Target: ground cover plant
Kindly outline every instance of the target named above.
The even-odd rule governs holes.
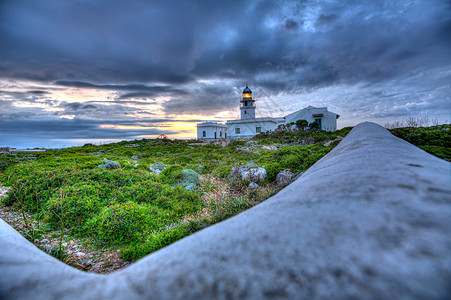
[[[391,133],[417,146],[423,150],[431,154],[448,161],[451,161],[451,124],[444,124],[428,127],[409,127],[390,129]]]
[[[262,133],[251,139],[207,142],[160,139],[146,139],[101,145],[87,144],[81,147],[49,150],[37,153],[0,154],[0,183],[11,188],[2,202],[2,209],[19,214],[24,236],[47,252],[72,265],[88,270],[96,263],[85,259],[77,261],[72,252],[73,241],[80,241],[94,253],[104,252],[113,253],[126,261],[133,261],[199,230],[235,215],[271,197],[334,148],[352,128],[346,128],[333,132],[328,132],[306,128],[304,123],[285,125],[270,133]],[[393,133],[422,146],[437,149],[438,157],[449,159],[449,125],[438,128],[418,128],[422,132],[409,129],[396,129]],[[44,240],[56,241],[52,247],[45,246]],[[106,268],[110,262],[102,261]]]

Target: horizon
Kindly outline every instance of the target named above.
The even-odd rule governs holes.
[[[280,117],[308,106],[327,107],[329,111],[339,114],[338,128],[353,126],[365,120],[383,125],[413,118],[429,118],[445,124],[451,120],[451,2],[444,0],[381,1],[376,3],[330,1],[326,3],[310,0],[300,3],[296,1],[267,2],[263,1],[194,2],[188,1],[123,3],[119,1],[43,1],[7,0],[0,3],[0,31],[1,53],[0,76],[0,143],[1,147],[33,148],[44,146],[55,148],[107,141],[117,142],[156,137],[162,133],[173,139],[196,138],[196,124],[206,120],[222,122],[239,118],[239,100],[243,89],[248,82],[256,99],[257,117]]]

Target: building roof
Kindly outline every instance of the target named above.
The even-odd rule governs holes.
[[[261,118],[242,119],[234,120],[227,120],[226,124],[233,124],[250,123],[269,122],[278,123],[284,121],[284,117],[280,118],[263,117]]]
[[[215,122],[203,121],[205,122],[199,123],[198,122],[197,127],[220,127],[224,128],[228,127],[226,125],[221,123]]]
[[[252,92],[248,87],[247,85],[246,87],[243,91],[243,93],[252,93]]]

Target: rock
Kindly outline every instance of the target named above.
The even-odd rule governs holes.
[[[298,140],[298,144],[301,145],[308,145],[315,144],[316,142],[314,138],[310,137],[305,137],[307,138],[301,138]]]
[[[104,158],[104,164],[99,165],[98,167],[101,168],[110,169],[114,168],[118,168],[122,165],[120,163],[115,161],[109,160],[106,158]]]
[[[246,163],[245,168],[252,168],[258,165],[256,164],[258,163],[252,162],[251,162],[247,164]]]
[[[343,139],[344,138],[340,136],[336,136],[338,137],[333,140],[328,141],[323,144],[326,148],[327,147],[330,146],[333,142],[338,141]]]
[[[139,166],[139,163],[136,163],[134,166],[135,168]]]
[[[259,185],[257,183],[251,182],[248,187],[251,189],[255,189],[259,187]]]
[[[87,260],[83,259],[79,261],[80,264],[84,266],[91,266],[93,261],[92,259]]]
[[[198,232],[147,256],[129,267],[108,275],[92,275],[66,266],[54,259],[50,259],[0,219],[0,299],[25,299],[82,298],[92,299],[111,298],[212,299],[235,298],[270,299],[278,298],[295,299],[450,299],[451,257],[451,224],[450,163],[435,157],[391,135],[383,127],[370,123],[363,123],[355,127],[337,148],[308,170],[302,178],[263,203],[231,218]]]
[[[247,141],[245,144],[246,147],[254,147],[258,145],[256,141]]]
[[[165,169],[166,167],[166,165],[160,162],[158,162],[154,163],[151,167],[151,169],[156,170],[157,170],[157,169],[161,171]]]
[[[275,146],[269,146],[266,145],[262,146],[262,149],[267,150],[275,150],[279,149]]]
[[[82,257],[86,257],[86,254],[82,252],[77,252],[76,251],[75,256]]]
[[[242,167],[241,167],[236,166],[231,169],[231,176],[235,177],[235,179],[239,179],[243,181],[254,182],[258,182],[262,181],[266,178],[267,174],[267,173],[264,167],[250,168],[246,166]]]
[[[157,162],[153,164],[150,168],[151,173],[153,173],[157,175],[159,175],[163,169],[164,170],[166,168],[166,164],[165,166],[164,164],[160,162]]]
[[[287,185],[291,182],[291,178],[295,175],[293,173],[288,170],[282,170],[284,171],[280,171],[276,176],[276,181],[278,185],[283,186]]]
[[[136,161],[137,159],[138,161],[138,156],[137,155],[133,155],[131,159]]]
[[[49,243],[49,240],[48,239],[44,239],[39,242],[43,244],[45,243]]]
[[[200,182],[200,178],[199,174],[192,170],[188,169],[184,169],[183,171],[182,169],[182,178],[178,185],[183,187],[184,188],[189,191],[192,191],[196,189],[197,185],[199,185],[201,181]]]

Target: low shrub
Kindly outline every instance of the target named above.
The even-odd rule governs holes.
[[[108,203],[107,193],[104,189],[106,188],[100,184],[90,184],[78,183],[73,185],[67,186],[54,193],[50,199],[46,204],[44,210],[46,214],[46,221],[53,225],[57,229],[59,227],[62,221],[65,227],[69,228],[73,231],[78,233],[84,231],[85,227],[84,226],[86,221],[96,215],[104,205]]]
[[[87,226],[92,229],[91,234],[94,238],[112,245],[128,244],[133,242],[140,241],[144,238],[145,232],[157,229],[158,220],[153,217],[162,217],[157,207],[141,205],[132,201],[128,201],[120,204],[115,204],[104,208],[96,215],[87,222]]]
[[[127,261],[136,260],[143,257],[148,254],[160,249],[197,231],[203,228],[204,226],[198,222],[193,222],[193,221],[188,224],[176,227],[168,230],[163,231],[151,237],[150,241],[143,244],[133,245],[122,250],[121,255],[122,258]]]

